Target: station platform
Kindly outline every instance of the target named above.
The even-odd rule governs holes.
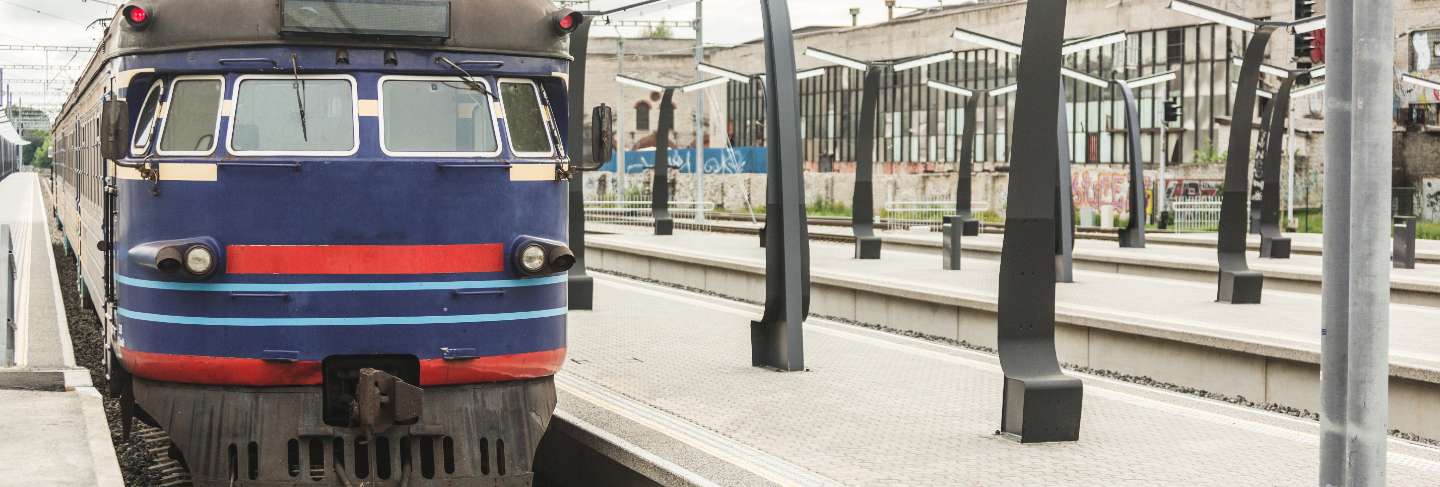
[[[601,274],[596,276],[596,310],[570,313],[567,364],[557,377],[560,415],[575,423],[598,425],[629,454],[659,459],[658,466],[637,468],[659,485],[723,485],[974,485],[1121,486],[1186,485],[1314,485],[1318,468],[1317,424],[1311,421],[1084,374],[1084,412],[1079,442],[1022,445],[998,436],[1003,376],[994,355],[819,318],[807,320],[804,331],[807,372],[782,373],[750,366],[749,322],[761,316],[759,306]],[[1389,486],[1427,486],[1440,477],[1440,449],[1392,438],[1389,447]]]
[[[1147,246],[1143,252],[1119,248],[1113,230],[1100,239],[1091,228],[1076,237],[1073,258],[1076,269],[1178,279],[1200,282],[1213,282],[1218,271],[1214,233],[1175,233],[1147,232]],[[1251,268],[1265,273],[1265,288],[1320,294],[1322,262],[1320,252],[1322,235],[1316,234],[1286,234],[1292,241],[1292,256],[1287,259],[1262,259],[1258,257],[1259,237],[1253,235],[1247,240],[1251,249],[1248,255]],[[1418,251],[1434,251],[1435,260],[1418,260],[1416,269],[1392,269],[1392,302],[1440,307],[1440,241],[1421,240],[1417,242]],[[887,249],[926,251],[940,255],[943,239],[938,231],[879,231]],[[999,258],[1004,236],[999,233],[984,233],[978,236],[964,238],[962,244],[968,257],[995,260]],[[852,239],[853,235],[848,227],[814,225],[810,229],[813,236],[831,240]],[[757,232],[760,226],[741,222],[715,222],[707,224],[713,229],[737,233]]]
[[[1085,270],[1076,270],[1076,283],[1057,285],[1057,343],[1060,360],[1074,367],[1115,372],[1250,401],[1309,411],[1318,411],[1320,327],[1320,296],[1313,293],[1266,289],[1262,305],[1236,305],[1215,303],[1215,283]],[[995,259],[966,259],[962,271],[943,271],[938,253],[888,249],[881,260],[853,260],[853,245],[833,242],[811,242],[812,314],[990,348],[995,346],[999,264]],[[754,236],[680,231],[667,237],[631,233],[587,236],[587,266],[594,268],[760,303],[764,295],[764,253]],[[1440,307],[1391,304],[1391,428],[1430,439],[1440,437],[1440,348]],[[1146,254],[1156,249],[1126,249],[1126,253]]]
[[[11,229],[17,273],[13,363],[0,364],[0,439],[0,460],[0,486],[122,486],[123,481],[107,423],[101,395],[92,387],[89,371],[76,365],[58,280],[48,224],[50,220],[40,178],[34,173],[15,173],[0,181],[0,224]]]

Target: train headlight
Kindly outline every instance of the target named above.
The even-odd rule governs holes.
[[[184,264],[186,271],[195,276],[205,276],[210,274],[214,270],[215,260],[213,252],[204,245],[194,245],[186,250],[184,256]]]
[[[519,261],[523,271],[533,274],[538,273],[545,267],[547,254],[545,250],[540,244],[534,243],[530,243],[521,250],[520,259]]]

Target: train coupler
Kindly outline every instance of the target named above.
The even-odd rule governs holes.
[[[414,424],[419,420],[423,407],[423,390],[387,372],[371,368],[360,369],[352,415],[362,428],[372,431],[388,429],[392,425]]]

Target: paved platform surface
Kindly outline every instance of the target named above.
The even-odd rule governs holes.
[[[62,487],[119,486],[123,483],[106,422],[100,395],[91,387],[59,392],[11,390],[0,390],[0,444],[0,486],[31,487]]]
[[[0,486],[119,486],[123,484],[100,395],[91,385],[88,371],[76,366],[50,243],[49,220],[40,179],[33,173],[17,173],[0,180],[0,223],[11,226],[19,275],[15,367],[0,367],[0,461]]]
[[[1092,269],[1108,266],[1114,272],[1150,274],[1193,280],[1212,280],[1213,276],[1199,274],[1217,272],[1218,266],[1214,245],[1216,234],[1172,234],[1151,232],[1147,234],[1148,246],[1144,249],[1121,249],[1115,239],[1076,238],[1074,254],[1078,266],[1089,264]],[[1247,253],[1250,267],[1266,274],[1268,284],[1289,289],[1319,293],[1322,273],[1321,236],[1317,234],[1293,234],[1295,250],[1289,259],[1262,259],[1258,257],[1258,237],[1252,236],[1255,249]],[[1392,269],[1392,289],[1397,292],[1396,300],[1409,304],[1422,304],[1440,307],[1440,263],[1433,261],[1418,262],[1416,269]],[[942,244],[941,234],[930,231],[881,231],[877,233],[886,242],[886,252],[899,248],[930,249],[939,254]],[[964,238],[962,245],[973,256],[993,259],[998,257],[1003,241],[1003,234],[986,233],[978,236]],[[811,225],[811,235],[847,238],[853,235],[848,227]],[[741,222],[713,222],[710,226],[737,231],[758,230],[758,225]],[[1433,249],[1440,259],[1440,241],[1421,241],[1418,245],[1423,249]],[[599,226],[617,233],[637,233],[638,227]],[[1312,248],[1313,252],[1301,252],[1299,247]]]
[[[1279,358],[1318,364],[1320,341],[1320,297],[1314,294],[1266,289],[1262,305],[1235,305],[1215,302],[1215,284],[1101,272],[1076,271],[1076,283],[1057,285],[1057,313],[1086,317],[1102,317],[1129,324],[1148,335],[1167,335],[1215,348],[1260,352]],[[832,278],[892,292],[937,295],[944,299],[969,300],[991,307],[998,299],[998,260],[964,259],[964,271],[942,271],[938,254],[887,250],[881,260],[853,260],[853,244],[811,242],[812,278],[820,283]],[[697,261],[709,261],[722,266],[745,266],[764,269],[764,252],[751,236],[680,231],[669,237],[633,234],[593,235],[586,241],[593,246],[650,250]],[[1426,306],[1391,304],[1391,337],[1392,374],[1439,384],[1440,380],[1440,309]]]
[[[994,356],[818,319],[808,321],[805,330],[807,372],[783,373],[749,367],[749,321],[759,316],[760,308],[602,275],[596,278],[596,311],[571,312],[569,326],[569,359],[560,375],[560,409],[713,482],[705,485],[1077,485],[1091,486],[1218,485],[1314,485],[1317,474],[1317,426],[1313,422],[1084,375],[1085,400],[1080,442],[1023,446],[994,435],[1000,416],[1002,376]],[[1440,450],[1392,439],[1389,450],[1389,485],[1428,486],[1440,479]]]

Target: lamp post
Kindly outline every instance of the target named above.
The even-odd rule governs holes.
[[[1064,117],[1064,107],[1067,101],[1063,86],[1057,87],[1058,119],[1056,130],[1060,145],[1056,153],[1057,178],[1054,190],[1057,196],[1055,200],[1056,225],[1055,260],[1057,282],[1074,283],[1073,262],[1074,232],[1073,195],[1071,180],[1071,164],[1068,122]],[[1023,50],[1021,45],[968,30],[957,28],[952,35],[953,39],[1020,56]],[[1126,33],[1120,31],[1064,42],[1060,47],[1061,57],[1125,41]],[[1079,73],[1057,65],[1055,70],[1062,73]],[[1027,12],[1027,27],[1030,22]]]
[[[1261,64],[1261,73],[1280,76],[1282,80],[1281,86],[1270,98],[1269,108],[1262,117],[1261,138],[1256,176],[1261,180],[1261,201],[1252,207],[1252,225],[1261,236],[1260,258],[1286,259],[1290,257],[1291,239],[1283,236],[1280,221],[1280,162],[1284,146],[1284,140],[1291,100],[1296,97],[1295,83],[1302,77],[1312,77],[1324,74],[1324,67],[1307,70],[1292,70]],[[1319,92],[1314,86],[1299,90],[1301,97]],[[1235,58],[1237,65],[1242,61]]]
[[[586,69],[588,57],[588,44],[593,18],[636,13],[637,9],[642,11],[661,6],[668,8],[686,0],[643,0],[605,11],[583,11],[580,22],[570,36],[569,50],[573,60],[569,68],[567,99],[568,103],[566,141],[566,151],[575,161],[584,157],[585,134],[584,125],[585,109]],[[583,173],[577,165],[572,164],[573,173],[568,187],[568,223],[569,245],[577,260],[568,272],[569,309],[585,310],[593,308],[593,278],[587,274],[585,256],[584,180]],[[617,165],[623,172],[623,151],[618,144],[616,149],[622,157],[617,159]],[[623,39],[620,46],[623,51]]]
[[[804,186],[800,135],[799,104],[793,34],[786,0],[761,0],[762,14],[765,32],[765,60],[770,82],[766,86],[768,162],[767,179],[767,231],[772,245],[766,246],[766,295],[762,319],[751,322],[752,365],[786,371],[804,371],[803,323],[809,311],[810,295],[809,245],[804,200]]]
[[[766,76],[762,73],[750,74],[738,72],[706,63],[700,63],[696,66],[698,71],[718,76],[740,84],[748,85],[753,81],[759,83],[763,86]],[[808,70],[796,72],[796,81],[823,76],[827,73],[825,68],[817,68]],[[760,247],[765,248],[768,243],[768,216],[765,222],[758,231]]]
[[[1022,56],[1018,64],[1019,85],[1016,98],[1015,117],[1016,132],[1041,135],[1023,144],[1016,144],[1011,165],[1007,206],[1008,217],[1002,250],[997,315],[997,346],[1004,379],[1000,434],[1023,443],[1067,441],[1078,441],[1082,414],[1083,382],[1063,374],[1056,355],[1055,318],[1056,267],[1050,259],[1052,252],[1044,242],[1055,241],[1062,228],[1056,222],[1057,197],[1059,176],[1054,166],[1061,150],[1061,140],[1043,135],[1060,132],[1061,110],[1054,97],[1063,93],[1059,76],[1067,0],[1031,0],[1026,11],[1023,44],[1029,55]]]
[[[1145,231],[1145,215],[1146,199],[1144,187],[1143,152],[1141,141],[1141,120],[1134,90],[1144,87],[1170,82],[1177,78],[1177,73],[1172,71],[1128,80],[1112,80],[1112,84],[1117,87],[1124,99],[1126,107],[1127,147],[1129,166],[1129,220],[1125,228],[1119,231],[1119,243],[1121,248],[1144,248],[1146,244]]]
[[[856,172],[852,203],[852,230],[856,240],[855,259],[880,259],[882,240],[874,234],[873,167],[875,130],[882,70],[889,68],[898,72],[956,59],[956,52],[950,51],[920,56],[899,61],[881,61],[867,62],[814,48],[807,48],[804,55],[864,73],[861,102],[861,118],[857,128]]]
[[[655,235],[673,235],[674,223],[669,211],[670,194],[669,196],[668,169],[672,168],[669,162],[670,133],[674,125],[674,113],[673,98],[676,91],[687,93],[697,92],[706,88],[723,84],[729,81],[723,78],[714,78],[684,85],[662,85],[623,75],[616,75],[615,80],[622,84],[661,93],[659,120],[656,133],[655,158],[653,166],[651,207]]]
[[[945,217],[945,227],[942,246],[942,268],[948,270],[961,270],[962,237],[979,235],[979,223],[973,216],[971,199],[974,147],[977,129],[976,122],[980,98],[991,98],[1014,92],[1019,86],[1014,84],[991,90],[973,90],[933,80],[927,80],[926,84],[929,88],[960,96],[966,99],[962,125],[962,139],[957,170],[958,178],[956,197],[956,215]]]
[[[1324,16],[1302,19],[1294,22],[1272,21],[1259,21],[1186,0],[1173,0],[1169,5],[1170,9],[1253,33],[1244,55],[1232,115],[1232,126],[1228,148],[1217,251],[1217,258],[1220,270],[1217,279],[1217,301],[1235,304],[1256,304],[1260,303],[1263,286],[1263,274],[1249,269],[1246,259],[1246,205],[1250,199],[1246,190],[1249,157],[1256,97],[1261,66],[1270,37],[1278,29],[1286,29],[1297,35],[1323,28]]]

